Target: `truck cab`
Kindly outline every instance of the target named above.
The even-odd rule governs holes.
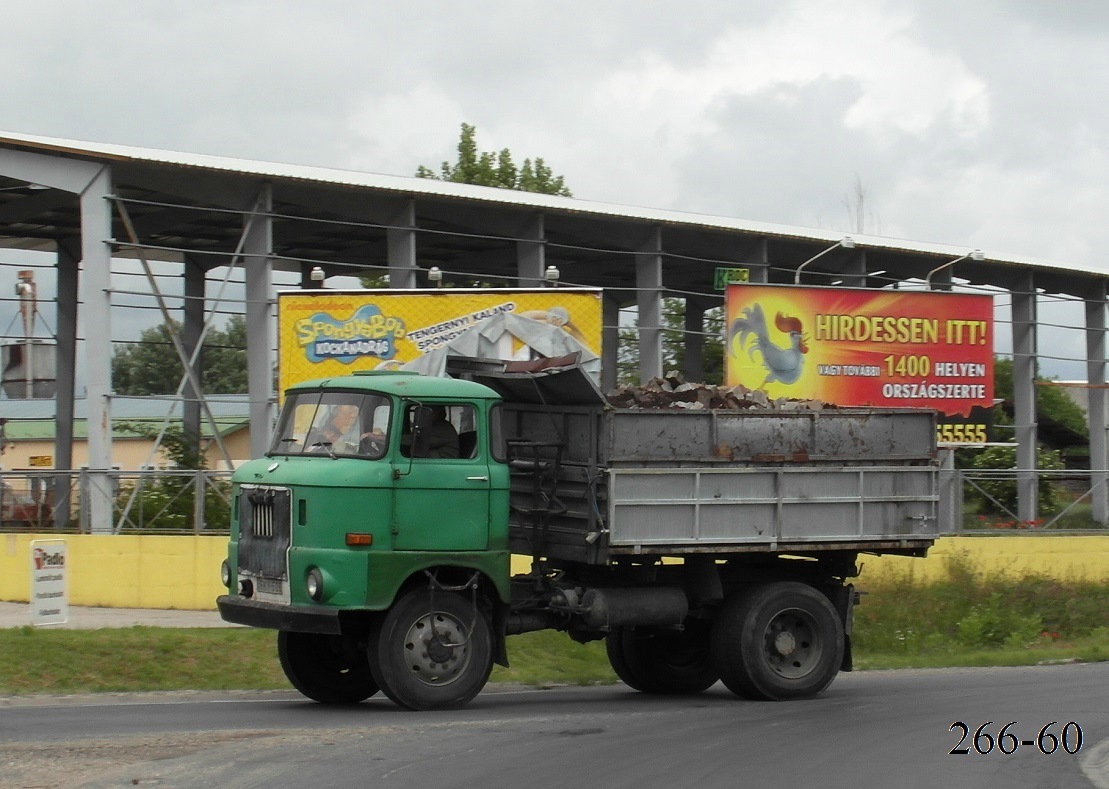
[[[500,399],[491,389],[473,382],[386,371],[306,382],[288,389],[271,446],[265,456],[243,465],[234,474],[231,538],[223,576],[229,592],[217,601],[225,620],[277,629],[298,644],[280,646],[284,663],[297,660],[284,653],[309,650],[305,633],[338,637],[326,648],[362,652],[376,613],[387,609],[415,585],[426,590],[430,577],[444,589],[466,586],[481,597],[486,615],[509,598],[509,568],[507,508],[509,477],[496,420],[490,418]]]

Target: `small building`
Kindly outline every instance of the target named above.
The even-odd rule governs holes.
[[[56,424],[56,402],[52,399],[0,399],[0,416],[3,420],[3,448],[0,457],[0,469],[5,472],[32,472],[55,468],[54,459]],[[153,439],[147,433],[160,430],[163,424],[180,429],[182,424],[180,401],[175,405],[171,399],[133,398],[114,398],[112,428],[112,466],[118,470],[129,471],[165,467],[168,461],[162,452],[153,454]],[[231,460],[231,467],[250,458],[248,400],[245,394],[208,395],[207,399],[219,436]],[[78,469],[87,464],[87,402],[78,398],[75,403],[73,466]],[[208,420],[202,418],[200,441],[210,470],[228,470],[229,466],[214,438],[216,434]]]

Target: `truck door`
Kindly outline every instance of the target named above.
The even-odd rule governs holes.
[[[405,408],[402,438],[396,463],[397,475],[394,501],[393,550],[475,551],[488,550],[489,540],[490,478],[483,425],[478,424],[476,407],[463,403],[410,404]],[[420,439],[413,443],[411,438],[416,424],[420,424]]]

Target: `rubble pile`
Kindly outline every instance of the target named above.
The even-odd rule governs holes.
[[[780,397],[771,399],[764,390],[753,390],[741,385],[732,387],[698,383],[687,383],[678,371],[670,371],[661,378],[652,378],[647,384],[640,386],[627,385],[618,387],[606,397],[610,405],[617,408],[705,410],[713,409],[742,410],[819,411],[832,406],[821,401]]]

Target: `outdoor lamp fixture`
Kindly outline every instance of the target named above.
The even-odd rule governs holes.
[[[552,287],[556,287],[560,277],[560,273],[558,268],[552,265],[547,267],[544,276],[547,286]]]
[[[983,251],[976,249],[971,252],[943,264],[930,271],[926,276],[925,281],[926,288],[931,289],[931,279],[934,274],[963,260],[970,259],[979,262],[983,261],[985,257]]]
[[[840,247],[847,249],[855,248],[855,241],[850,237],[845,237],[831,246],[810,258],[799,265],[795,272],[795,276],[794,285],[800,284],[800,278],[802,270],[811,263],[826,254]]]
[[[310,279],[314,288],[322,288],[325,278],[325,272],[321,267],[317,266],[310,271]]]
[[[442,286],[442,272],[440,268],[436,266],[432,266],[428,271],[427,276],[429,282],[434,284],[437,289]]]

